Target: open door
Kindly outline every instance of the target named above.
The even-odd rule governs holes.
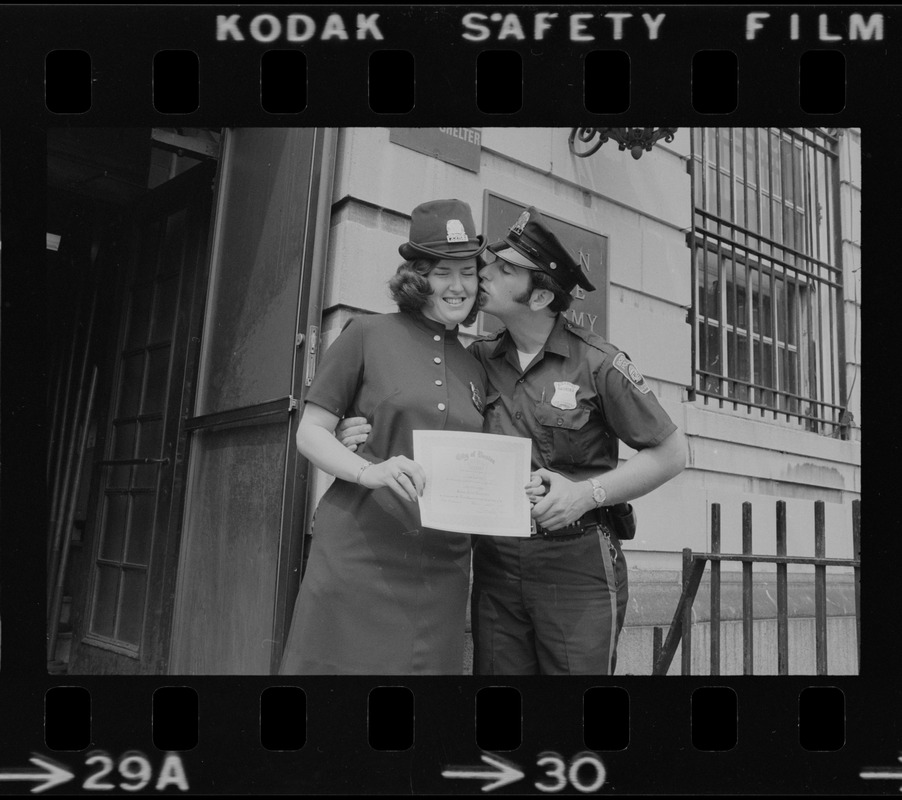
[[[298,455],[294,439],[318,322],[310,308],[315,278],[321,281],[331,199],[331,164],[324,163],[325,131],[309,128],[244,128],[225,131],[204,325],[199,355],[196,401],[184,424],[190,435],[169,672],[181,674],[270,674],[276,671],[299,580],[307,494],[307,462]]]
[[[86,571],[84,587],[73,608],[73,637],[69,673],[148,674],[163,672],[171,633],[171,614],[179,531],[177,508],[179,498],[181,425],[186,399],[192,395],[191,370],[186,368],[200,321],[207,263],[215,162],[200,164],[143,195],[128,215],[119,239],[128,243],[126,261],[122,264],[115,308],[122,310],[103,370],[112,377],[104,384],[106,408],[92,472],[90,508],[84,543]]]

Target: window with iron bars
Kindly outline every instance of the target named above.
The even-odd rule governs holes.
[[[693,397],[795,423],[808,430],[840,438],[846,433],[844,343],[837,133],[826,129],[776,128],[709,128],[692,130],[693,227],[688,237],[692,252],[694,296],[692,305],[694,373]]]

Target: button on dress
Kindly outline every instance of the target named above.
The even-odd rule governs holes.
[[[470,566],[470,537],[465,534],[422,528],[417,504],[401,500],[388,488],[369,490],[355,483],[336,479],[322,498],[314,517],[312,545],[283,656],[281,674],[461,674],[463,669],[464,630]],[[365,416],[373,430],[357,454],[375,464],[398,454],[413,458],[412,430],[421,429],[482,432],[486,372],[458,341],[457,332],[421,316],[400,313],[353,318],[323,357],[306,399],[339,416]]]

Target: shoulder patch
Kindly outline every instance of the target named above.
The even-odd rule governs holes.
[[[619,352],[613,360],[612,365],[626,377],[640,392],[644,394],[650,392],[650,387],[640,372],[624,353]]]

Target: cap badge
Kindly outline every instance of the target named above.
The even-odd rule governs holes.
[[[457,219],[449,219],[446,223],[446,241],[449,243],[468,242],[469,238],[461,221]]]
[[[554,382],[555,392],[551,400],[551,405],[562,410],[571,410],[577,408],[576,396],[579,387],[575,384],[565,381],[560,382]]]
[[[530,216],[529,212],[525,211],[521,213],[521,214],[514,225],[510,229],[511,232],[519,236],[523,234],[524,227],[528,223]]]

